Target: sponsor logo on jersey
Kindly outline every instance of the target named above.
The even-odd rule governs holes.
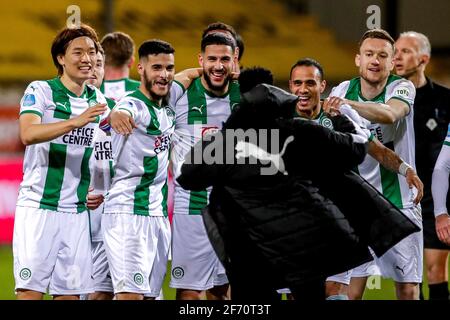
[[[33,94],[26,94],[23,100],[23,106],[32,106],[34,105],[36,101],[35,99],[35,95]]]
[[[184,269],[181,267],[178,266],[172,269],[172,274],[173,278],[178,279],[179,279],[183,278],[184,274]]]
[[[26,280],[30,278],[32,273],[31,274],[31,270],[28,268],[22,268],[19,273],[19,277],[23,280]]]
[[[382,143],[384,143],[383,141],[383,137],[381,127],[379,126],[374,127],[370,128],[371,133]]]
[[[99,142],[95,142],[95,159],[98,160],[111,160],[113,159],[111,141],[97,141]]]
[[[155,138],[154,149],[155,154],[157,155],[162,152],[169,149],[171,140],[171,135],[165,135],[163,136],[159,136]]]
[[[410,96],[410,92],[409,88],[405,86],[401,86],[395,90],[395,95],[398,96],[408,98]]]
[[[204,111],[202,110],[205,106],[206,105],[201,105],[199,106],[195,106],[191,108],[192,111],[196,111],[200,113],[200,114],[204,114],[202,112]]]
[[[202,137],[205,137],[207,135],[212,135],[219,131],[219,128],[216,126],[204,126],[206,127],[202,127],[201,134]]]
[[[93,141],[94,132],[94,128],[84,127],[80,128],[73,129],[71,132],[62,136],[62,141],[67,144],[70,144],[82,146],[91,146]]]

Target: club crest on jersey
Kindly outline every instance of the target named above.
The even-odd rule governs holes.
[[[172,272],[172,276],[176,279],[180,279],[183,278],[184,274],[184,271],[182,267],[176,266],[178,267],[173,268]]]
[[[36,101],[35,100],[35,95],[33,94],[26,94],[23,100],[23,106],[30,106],[34,105]]]
[[[173,109],[169,107],[166,107],[165,109],[166,113],[169,118],[174,119],[175,117],[175,113]]]
[[[327,118],[328,117],[324,117],[320,119],[320,124],[324,127],[331,129],[333,129],[333,125],[331,119]]]

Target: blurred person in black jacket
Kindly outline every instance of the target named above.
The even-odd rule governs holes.
[[[244,300],[250,298],[277,299],[276,289],[285,287],[290,288],[296,300],[313,299],[321,300],[325,298],[325,277],[346,270],[372,259],[367,247],[369,244],[377,255],[381,255],[393,245],[418,228],[382,196],[357,175],[349,170],[362,161],[367,151],[367,142],[355,142],[355,126],[340,115],[332,118],[335,129],[344,128],[346,132],[334,132],[311,121],[291,118],[298,98],[270,85],[259,85],[243,95],[240,106],[235,109],[221,131],[197,144],[186,157],[178,182],[185,188],[195,190],[213,185],[209,207],[202,214],[211,242],[227,271],[232,289],[232,299]],[[240,130],[244,132],[262,129],[257,140],[227,135],[230,130]],[[329,198],[324,196],[313,180],[321,181],[323,188],[327,177],[330,183],[325,193],[332,196],[343,209],[338,208]],[[357,207],[371,207],[363,217]],[[357,199],[350,205],[344,200],[350,196]],[[331,186],[340,186],[333,192]],[[264,138],[264,130],[270,134]],[[230,144],[233,154],[230,158]]]

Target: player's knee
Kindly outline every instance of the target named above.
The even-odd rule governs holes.
[[[89,294],[88,299],[89,300],[113,300],[114,296],[114,294],[109,292],[97,292]]]
[[[397,283],[396,285],[397,297],[400,300],[418,300],[419,298],[419,285],[417,284],[401,284]]]
[[[344,284],[338,282],[332,281],[326,281],[325,287],[325,291],[326,297],[343,295],[347,295],[347,292],[348,286]]]
[[[206,295],[208,300],[227,300],[228,298],[228,293],[229,285],[227,284],[224,285],[216,286],[212,288],[207,290],[207,294]]]
[[[202,292],[201,290],[197,290],[181,289],[177,289],[176,294],[176,299],[179,300],[201,300],[202,296],[201,297]]]

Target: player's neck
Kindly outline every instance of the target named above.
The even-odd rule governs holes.
[[[420,88],[426,85],[427,81],[424,72],[416,72],[407,77],[405,77],[409,80],[414,84],[415,88]]]
[[[60,79],[62,84],[70,91],[76,95],[78,97],[80,97],[83,93],[85,89],[85,81],[79,81],[78,79],[76,80],[72,78],[65,74],[63,74]]]
[[[105,73],[104,80],[118,80],[126,78],[129,78],[129,68],[126,66],[121,67],[105,66]]]
[[[361,93],[364,98],[368,100],[371,100],[378,96],[384,89],[386,85],[388,78],[384,79],[384,80],[377,83],[371,83],[366,80],[362,78],[360,79],[361,87]]]
[[[217,96],[221,96],[225,95],[228,91],[229,86],[229,82],[226,86],[225,85],[223,89],[219,90],[215,90],[210,88],[206,81],[204,77],[202,75],[201,80],[201,82],[205,89],[209,91],[215,95]]]
[[[163,99],[161,98],[156,98],[152,95],[150,93],[141,82],[139,89],[144,95],[145,96],[151,101],[159,106],[163,105],[162,104]]]

